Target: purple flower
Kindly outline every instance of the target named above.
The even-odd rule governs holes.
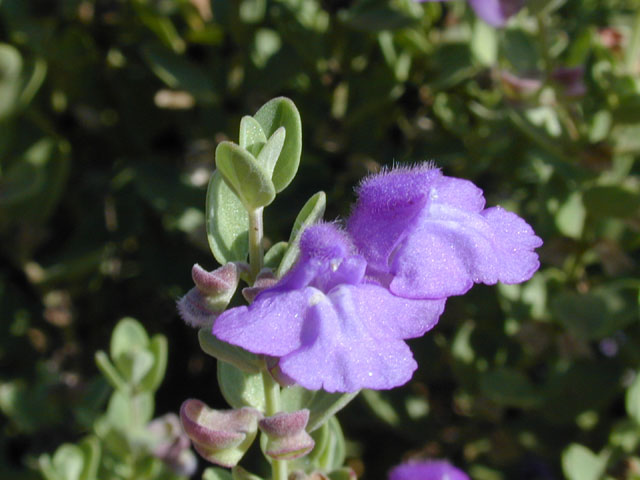
[[[503,26],[510,17],[514,15],[523,7],[527,0],[469,0],[469,2],[476,14],[486,22],[497,27]],[[419,0],[422,1],[447,1],[445,0]]]
[[[481,190],[468,181],[444,176],[438,169],[427,164],[412,168],[399,168],[366,178],[358,189],[359,197],[348,223],[348,230],[356,246],[368,262],[367,275],[388,286],[393,294],[407,298],[437,299],[465,293],[475,283],[495,284],[498,280],[504,283],[518,283],[529,279],[539,267],[538,255],[532,250],[542,244],[529,225],[518,216],[499,207],[484,209],[485,201]]]
[[[470,480],[468,476],[460,470],[454,467],[445,461],[424,461],[420,462],[411,462],[397,466],[389,472],[388,480]]]
[[[251,305],[232,308],[216,318],[212,333],[222,340],[255,353],[279,358],[279,368],[283,374],[309,390],[323,389],[329,392],[352,392],[363,388],[388,389],[407,383],[417,366],[404,339],[421,336],[435,325],[444,307],[445,300],[411,300],[393,295],[382,286],[365,282],[366,261],[355,250],[347,235],[332,224],[317,224],[306,229],[300,240],[300,258],[292,270],[274,286],[259,293]]]

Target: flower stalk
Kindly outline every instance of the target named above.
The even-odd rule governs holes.
[[[262,243],[263,237],[263,206],[252,211],[248,211],[249,217],[249,250],[250,272],[251,283],[253,284],[263,266],[263,257],[264,255]]]
[[[274,415],[280,411],[280,387],[270,374],[265,361],[263,367],[262,374],[265,398],[265,416],[269,417]],[[272,480],[287,480],[288,474],[287,460],[279,460],[273,459],[271,464],[272,468]]]

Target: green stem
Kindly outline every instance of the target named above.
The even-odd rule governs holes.
[[[258,274],[263,266],[263,254],[264,254],[262,245],[263,235],[263,208],[259,208],[248,212],[249,216],[249,253],[250,267],[251,283],[253,284]]]
[[[274,415],[280,411],[280,387],[268,371],[265,364],[262,371],[265,399],[265,412],[266,416],[270,416]],[[288,474],[288,468],[287,461],[283,460],[278,460],[272,459],[272,480],[287,480]]]
[[[633,75],[637,62],[640,62],[640,9],[638,9],[635,18],[633,26],[632,37],[628,48],[626,52],[626,56],[625,60],[627,71]]]

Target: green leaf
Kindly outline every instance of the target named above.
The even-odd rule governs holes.
[[[605,469],[607,461],[606,457],[597,455],[587,448],[578,444],[572,444],[562,453],[562,465],[563,471],[568,480],[599,480]]]
[[[237,196],[248,211],[252,211],[270,204],[275,198],[275,193],[274,185],[271,180],[271,175],[257,161],[250,153],[232,142],[223,141],[216,147],[215,160],[217,169],[223,177],[226,183]]]
[[[207,468],[203,473],[202,480],[233,480],[231,473],[227,470],[219,468]]]
[[[273,172],[272,180],[276,192],[280,192],[291,182],[298,170],[302,148],[302,128],[300,115],[295,105],[290,99],[283,97],[277,97],[264,104],[254,116],[261,126],[266,136],[270,138],[280,127],[285,127],[286,135],[282,150]]]
[[[324,214],[326,205],[326,194],[322,191],[315,194],[307,201],[298,214],[295,220],[289,239],[289,248],[285,253],[276,273],[276,276],[279,278],[290,269],[297,259],[299,254],[299,244],[300,238],[305,228],[321,220]]]
[[[268,141],[261,150],[257,158],[258,163],[262,166],[269,175],[272,175],[276,164],[282,151],[286,136],[284,127],[279,127],[271,136]]]
[[[625,404],[627,413],[636,423],[636,424],[640,425],[640,375],[636,374],[634,381],[631,386],[627,390],[625,398]]]
[[[220,172],[216,171],[212,176],[209,183],[206,200],[206,226],[209,245],[214,256],[221,265],[236,261],[245,261],[248,253],[248,239],[249,221],[247,212],[238,198],[223,180]]]
[[[151,369],[144,377],[140,383],[140,388],[146,390],[154,392],[160,386],[165,375],[168,357],[168,346],[166,336],[157,333],[151,340],[148,348],[153,357],[153,363]]]
[[[311,432],[319,428],[352,400],[356,397],[359,392],[349,393],[329,393],[323,390],[314,391],[310,391],[297,386],[292,386],[282,391],[281,396],[281,401],[285,411],[295,411],[307,408],[310,412],[309,420],[307,424],[306,430]]]
[[[234,408],[241,408],[247,406],[253,407],[264,412],[265,407],[264,386],[261,372],[253,374],[244,372],[232,365],[223,361],[217,361],[217,375],[219,387],[222,394],[226,401]]]
[[[267,138],[260,124],[252,116],[244,116],[241,120],[240,124],[239,143],[240,146],[251,153],[252,155],[257,156],[264,145],[267,141]]]
[[[282,241],[273,245],[266,253],[264,257],[264,266],[273,270],[274,272],[278,268],[284,256],[288,249],[289,245],[286,241]]]
[[[247,373],[259,373],[261,369],[260,360],[256,355],[241,348],[222,341],[217,338],[211,333],[209,328],[201,328],[198,333],[199,344],[203,351],[217,359],[230,364]]]
[[[322,427],[327,429],[328,438],[323,444],[321,450],[317,452],[313,451],[309,455],[320,468],[325,470],[330,471],[343,465],[346,454],[346,446],[343,433],[339,423],[336,417],[331,417],[327,423]]]

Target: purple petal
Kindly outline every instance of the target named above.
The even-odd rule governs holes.
[[[391,295],[386,289],[373,285],[361,285],[350,290],[360,319],[370,331],[376,332],[381,337],[388,336],[398,339],[404,339],[420,337],[435,326],[444,309],[445,299],[431,300],[413,300]]]
[[[469,0],[470,5],[478,16],[491,25],[498,27],[503,26],[509,18],[517,13],[522,7],[526,0]]]
[[[499,208],[488,209],[479,214],[471,213],[444,205],[433,205],[423,218],[420,225],[398,250],[391,267],[391,273],[395,275],[389,287],[393,293],[410,298],[437,298],[465,293],[475,283],[495,284],[499,281],[507,283],[517,283],[529,279],[539,266],[538,257],[532,250],[541,245],[541,241],[526,222],[516,215]]]
[[[532,228],[519,216],[500,207],[494,207],[485,210],[482,214],[495,233],[496,239],[495,243],[501,263],[498,275],[498,280],[508,284],[519,283],[529,279],[539,267],[538,255],[532,251],[543,244],[542,240],[536,236]]]
[[[396,331],[394,336],[387,335],[392,328],[383,323],[390,307],[386,304],[377,318],[365,300],[372,291],[358,292],[361,287],[341,285],[326,295],[317,295],[306,316],[301,348],[282,358],[280,364],[282,371],[303,387],[312,390],[323,389],[329,392],[353,392],[363,388],[388,389],[404,384],[409,380],[417,367],[410,350],[404,341],[398,339],[401,332]],[[392,297],[384,288],[370,285],[377,295]],[[427,329],[435,323],[431,318],[429,322],[423,322],[422,329]]]
[[[423,461],[421,462],[412,462],[400,465],[391,470],[388,479],[391,480],[470,480],[468,476],[462,471],[454,467],[445,461]]]
[[[226,311],[216,319],[213,328],[213,334],[221,340],[241,347],[253,353],[265,354],[273,356],[282,356],[300,347],[300,338],[303,325],[304,315],[311,298],[317,290],[313,288],[283,292],[268,290],[259,294],[254,303],[249,306],[236,307]]]

